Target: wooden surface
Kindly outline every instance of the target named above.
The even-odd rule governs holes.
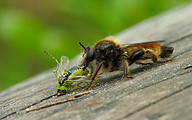
[[[119,119],[140,120],[192,120],[192,68],[183,70],[182,67],[192,64],[192,4],[188,4],[143,22],[124,31],[116,35],[123,43],[137,42],[159,40],[166,40],[165,44],[167,44],[175,48],[173,55],[174,62],[170,62],[166,64],[150,65],[146,66],[136,65],[131,66],[130,69],[131,75],[136,78],[132,80],[122,79],[122,74],[119,72],[104,74],[97,84],[96,82],[92,87],[90,94],[81,97],[74,101],[69,102],[49,107],[39,110],[25,113],[26,108],[33,108],[53,102],[63,100],[83,91],[84,90],[78,88],[66,95],[60,96],[59,97],[55,96],[57,82],[51,70],[47,71],[14,86],[0,93],[0,119],[35,119],[40,120],[45,119],[50,120],[54,119],[57,120],[61,119],[78,120],[115,120]],[[101,102],[103,103],[92,105],[87,105],[93,102]],[[73,59],[70,66],[76,65]]]

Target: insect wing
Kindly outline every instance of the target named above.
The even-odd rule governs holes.
[[[161,40],[157,41],[153,41],[145,42],[137,43],[127,44],[123,44],[122,48],[123,46],[123,48],[127,48],[135,46],[135,47],[138,46],[147,45],[151,44],[160,43],[164,42],[164,40]]]
[[[62,56],[61,59],[60,63],[63,68],[61,68],[65,70],[67,67],[69,63],[69,61],[68,57],[64,56]]]
[[[53,70],[54,73],[57,78],[64,74],[65,73],[67,73],[66,69],[69,63],[69,61],[68,57],[64,56],[62,56],[61,59],[60,64],[56,66]]]

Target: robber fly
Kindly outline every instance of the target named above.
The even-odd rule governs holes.
[[[68,70],[66,70],[67,67],[69,63],[69,61],[68,57],[64,56],[61,57],[61,59],[60,63],[51,55],[45,51],[44,52],[50,56],[56,61],[58,65],[53,69],[53,72],[57,79],[59,86],[56,86],[57,90],[57,92],[61,94],[65,94],[69,92],[73,87],[77,87],[84,88],[78,85],[80,84],[75,84],[74,86],[73,82],[77,82],[81,83],[85,82],[86,83],[90,82],[90,80],[77,80],[88,75],[89,71],[87,69],[83,69],[83,67],[77,66],[75,66],[71,68]]]
[[[165,59],[169,57],[170,57],[173,52],[174,48],[170,47],[162,46],[158,41],[154,42],[148,42],[135,44],[125,45],[120,44],[120,43],[116,38],[112,37],[108,37],[104,39],[99,41],[95,44],[93,48],[86,46],[84,47],[79,41],[79,44],[83,47],[83,51],[82,55],[83,59],[80,66],[84,66],[84,70],[88,67],[90,68],[93,73],[91,80],[92,80],[87,87],[86,90],[89,90],[93,80],[97,77],[98,74],[101,69],[104,71],[110,71],[110,72],[114,71],[119,70],[123,71],[123,75],[127,78],[129,79],[133,79],[134,78],[129,75],[129,71],[128,66],[132,65],[134,63],[141,64],[145,64],[144,61],[148,60],[152,60],[153,63],[163,63],[168,61],[170,61]],[[163,61],[159,61],[160,58],[164,59]]]

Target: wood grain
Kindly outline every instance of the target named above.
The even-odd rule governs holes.
[[[51,120],[53,119],[88,120],[92,119],[99,120],[115,120],[119,119],[140,120],[152,120],[156,119],[163,120],[165,119],[170,120],[188,120],[192,119],[192,72],[192,68],[184,69],[181,68],[192,64],[192,4],[188,4],[140,23],[114,36],[120,39],[123,43],[127,43],[148,41],[165,40],[165,44],[166,44],[175,48],[173,55],[174,62],[169,62],[165,64],[151,65],[144,66],[138,65],[130,66],[131,75],[136,78],[132,80],[123,79],[121,72],[109,73],[104,74],[102,78],[100,78],[98,83],[94,83],[89,94],[81,97],[73,101],[41,109],[37,111],[25,112],[26,109],[36,107],[72,97],[79,93],[83,92],[83,90],[78,88],[66,95],[59,96],[55,96],[57,82],[54,76],[50,70],[44,72],[10,88],[0,93],[0,119],[36,119],[40,120],[45,119]],[[70,66],[78,65],[75,58],[71,63]],[[89,105],[89,103],[101,103],[97,104]]]

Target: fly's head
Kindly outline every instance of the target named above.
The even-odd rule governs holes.
[[[91,50],[89,46],[85,46],[85,48],[79,41],[79,43],[83,48],[83,53],[82,58],[83,56],[83,61],[81,65],[85,67],[83,68],[86,69],[88,67],[89,63],[93,61],[95,58],[95,52],[92,48]]]

